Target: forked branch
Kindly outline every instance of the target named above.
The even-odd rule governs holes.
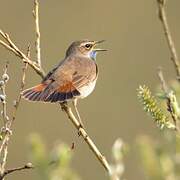
[[[14,54],[22,59],[24,63],[28,63],[36,72],[37,74],[41,76],[41,78],[43,78],[45,74],[43,69],[41,67],[40,68],[38,64],[30,59],[21,51],[19,49],[13,42],[10,37],[7,33],[4,33],[0,28],[0,34],[4,39],[5,41],[0,40],[0,44],[11,52],[15,53]]]

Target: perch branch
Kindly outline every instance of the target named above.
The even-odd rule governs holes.
[[[167,42],[171,55],[171,59],[174,65],[176,71],[177,77],[177,78],[180,82],[180,66],[178,57],[174,42],[172,37],[168,23],[166,14],[165,10],[166,0],[155,0],[157,1],[158,9],[159,18],[162,24],[164,32]]]
[[[37,0],[34,0],[34,7],[33,14],[35,19],[35,23],[36,37],[36,43],[35,41],[36,51],[37,59],[36,61],[40,68],[41,66],[41,56],[40,41],[40,36],[39,21],[39,4]]]
[[[81,128],[79,121],[77,120],[72,112],[71,108],[66,104],[68,103],[60,103],[62,110],[65,111],[67,116],[71,121],[80,134],[88,145],[89,147],[95,155],[99,161],[103,166],[110,176],[111,174],[111,170],[109,164],[106,159],[105,156],[103,156],[96,146],[92,140],[88,135],[84,128]]]

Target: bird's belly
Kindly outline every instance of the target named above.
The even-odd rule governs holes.
[[[96,84],[96,80],[94,80],[94,81],[87,84],[87,85],[80,88],[79,87],[79,91],[81,95],[80,94],[79,98],[84,98],[91,94],[94,89]]]

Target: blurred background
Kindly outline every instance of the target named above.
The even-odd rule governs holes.
[[[125,175],[126,179],[143,179],[143,172],[138,159],[137,154],[134,149],[134,144],[137,137],[143,134],[150,136],[156,140],[161,140],[161,135],[151,119],[142,111],[142,107],[137,100],[136,90],[140,84],[147,84],[153,92],[159,83],[157,75],[157,67],[162,66],[167,81],[175,77],[175,73],[160,22],[157,16],[157,8],[155,0],[148,1],[144,0],[134,1],[113,0],[109,1],[95,0],[88,1],[78,0],[49,0],[40,2],[41,53],[43,68],[47,72],[61,60],[63,59],[66,49],[72,41],[87,38],[91,40],[106,40],[102,47],[107,48],[109,52],[98,54],[97,61],[100,70],[99,77],[95,91],[87,98],[79,102],[79,110],[88,133],[109,161],[111,158],[111,148],[115,140],[120,136],[130,147],[130,151],[125,160]],[[84,180],[101,179],[108,179],[106,173],[89,149],[83,140],[77,135],[77,131],[66,117],[64,113],[59,110],[59,105],[36,103],[32,103],[22,100],[22,103],[18,111],[18,115],[13,127],[14,131],[9,148],[8,167],[14,167],[22,164],[28,162],[28,138],[30,133],[37,132],[46,141],[49,150],[57,141],[62,141],[70,145],[75,142],[74,155],[72,162],[72,167]],[[35,31],[34,20],[32,14],[33,0],[26,1],[20,0],[13,1],[9,0],[1,0],[0,7],[0,29],[8,33],[16,43],[25,53],[29,42],[32,46],[31,51],[31,58],[35,59],[34,41],[35,43]],[[0,46],[0,69],[2,70],[5,62],[10,60],[10,80],[7,88],[8,100],[8,110],[10,115],[12,111],[12,102],[16,98],[19,91],[21,72],[21,61],[7,50]],[[177,50],[180,49],[180,22],[176,20],[180,19],[180,0],[168,1],[167,15]],[[37,179],[36,173],[32,170],[26,172],[18,173],[8,177],[9,180],[24,179]],[[29,68],[27,73],[26,88],[33,86],[41,81],[40,77],[38,76]]]

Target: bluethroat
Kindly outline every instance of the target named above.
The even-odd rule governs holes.
[[[77,109],[77,100],[86,97],[94,90],[96,83],[98,75],[98,67],[96,63],[96,57],[97,53],[101,51],[105,51],[105,49],[100,49],[96,48],[96,45],[103,42],[105,40],[99,41],[79,40],[81,41],[76,41],[72,43],[69,47],[66,52],[65,58],[54,68],[47,74],[40,84],[28,89],[23,91],[23,97],[28,100],[33,101],[52,102],[50,103],[61,102],[66,102],[72,100],[75,109],[81,125],[82,123],[79,113]]]

